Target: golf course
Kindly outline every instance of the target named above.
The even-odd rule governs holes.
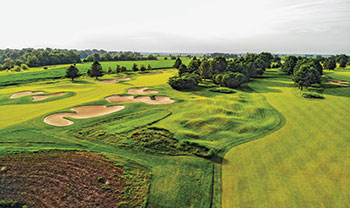
[[[337,84],[350,82],[350,69],[338,68],[332,71],[325,70],[321,82],[323,99],[306,99],[289,77],[278,69],[266,69],[264,74],[235,89],[219,87],[208,80],[204,81],[193,90],[181,91],[173,89],[168,83],[169,78],[177,75],[179,70],[171,67],[144,71],[132,71],[130,67],[126,72],[105,74],[97,79],[84,74],[75,80],[63,78],[67,67],[59,65],[45,70],[34,69],[23,72],[1,72],[0,77],[0,144],[0,199],[3,205],[17,207],[74,207],[74,204],[80,207],[270,207],[346,207],[350,205],[350,139],[350,112],[347,108],[350,104],[350,87]],[[91,62],[75,66],[85,74]],[[104,69],[113,63],[101,62]]]

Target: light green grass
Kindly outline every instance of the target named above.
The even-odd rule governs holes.
[[[222,178],[223,190],[223,207],[338,207],[350,207],[350,151],[350,129],[350,112],[347,108],[350,104],[350,88],[345,88],[341,95],[328,94],[325,89],[325,100],[311,100],[300,97],[295,87],[291,86],[289,79],[281,78],[267,78],[253,81],[250,86],[266,97],[268,102],[286,117],[286,125],[279,130],[263,138],[232,148],[225,156],[226,162],[223,166]],[[338,76],[338,72],[333,72],[332,77]],[[342,77],[347,76],[341,73]]]
[[[34,82],[39,80],[56,79],[61,78],[65,76],[66,70],[70,65],[56,65],[54,66],[47,66],[48,69],[45,70],[44,67],[35,68],[31,68],[27,70],[19,72],[8,72],[4,71],[0,73],[0,86],[4,86],[18,84]],[[165,60],[153,60],[131,61],[121,61],[101,62],[102,68],[106,72],[110,66],[113,71],[115,71],[117,65],[124,66],[130,71],[131,71],[133,64],[136,63],[139,68],[143,64],[146,68],[149,64],[154,69],[168,68],[172,68],[175,62],[174,60]],[[84,63],[76,65],[80,72],[84,74],[87,70],[91,68],[92,63]],[[183,63],[188,64],[191,59],[183,58]]]

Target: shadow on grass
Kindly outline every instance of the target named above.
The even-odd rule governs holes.
[[[94,84],[92,82],[81,80],[74,80],[76,81],[72,81],[72,83],[77,84]]]
[[[328,95],[343,97],[350,97],[350,87],[335,86],[333,87],[326,87],[324,91],[323,90],[323,94]]]

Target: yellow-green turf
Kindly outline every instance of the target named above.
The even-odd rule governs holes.
[[[300,93],[292,84],[291,79],[275,76],[276,72],[270,72],[271,76],[266,79],[254,80],[249,86],[266,97],[267,101],[285,117],[287,123],[281,129],[265,137],[235,147],[226,153],[222,171],[222,204],[224,208],[239,207],[350,207],[350,201],[350,88],[343,87],[324,90],[325,100],[311,100],[300,97]],[[335,72],[325,73],[333,77],[349,77],[350,72]],[[343,93],[335,93],[339,90]]]
[[[271,70],[262,78],[253,80],[249,85],[229,94],[209,91],[209,88],[201,87],[191,92],[180,92],[172,89],[167,83],[168,78],[177,74],[176,70],[171,69],[164,71],[155,71],[144,73],[128,73],[117,75],[105,75],[100,80],[127,77],[132,79],[115,84],[102,84],[92,78],[82,77],[75,82],[65,79],[39,81],[0,88],[0,154],[22,151],[35,151],[49,149],[76,150],[92,151],[121,158],[131,163],[138,163],[150,170],[152,177],[147,203],[149,207],[221,207],[221,196],[225,207],[296,207],[325,205],[332,203],[339,207],[348,205],[349,199],[349,181],[344,181],[349,175],[349,154],[344,150],[349,149],[349,142],[344,135],[349,135],[349,88],[336,87],[324,90],[325,100],[309,100],[301,97],[300,93],[287,77]],[[115,123],[124,127],[118,131],[129,130],[141,126],[147,125],[147,120],[160,121],[148,125],[168,129],[178,140],[193,142],[219,150],[219,157],[212,161],[194,156],[175,156],[151,153],[112,146],[102,142],[78,139],[72,135],[81,129],[112,118],[130,118],[126,120],[122,119]],[[92,104],[113,105],[103,99],[111,94],[126,94],[128,89],[133,87],[148,87],[160,92],[156,95],[165,95],[177,101],[173,104],[165,105],[149,105],[142,103],[126,103],[124,110],[105,116],[87,119],[72,119],[75,124],[65,127],[57,127],[46,124],[42,120],[49,114],[66,111],[75,106]],[[32,104],[29,98],[13,102],[5,99],[12,94],[21,91],[44,91],[45,93],[68,92],[75,93],[56,99]],[[338,69],[333,72],[327,72],[330,77],[341,76],[345,80],[349,72],[338,73]],[[220,157],[232,147],[223,160],[223,170],[221,179]],[[113,132],[118,132],[112,124],[106,124],[102,127]],[[43,77],[55,70],[64,70],[58,67],[43,72]],[[25,77],[31,73],[19,73],[24,74],[11,81]],[[129,116],[143,111],[133,118]],[[221,195],[221,184],[224,191]]]

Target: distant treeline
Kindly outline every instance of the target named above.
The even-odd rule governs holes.
[[[7,70],[11,69],[18,70],[24,70],[30,67],[37,67],[49,65],[70,64],[74,64],[83,62],[102,61],[119,61],[142,60],[157,60],[157,56],[150,55],[146,57],[142,56],[141,53],[133,52],[109,52],[102,50],[79,50],[57,49],[45,48],[47,49],[38,49],[26,48],[24,49],[8,49],[0,50],[0,70]]]

